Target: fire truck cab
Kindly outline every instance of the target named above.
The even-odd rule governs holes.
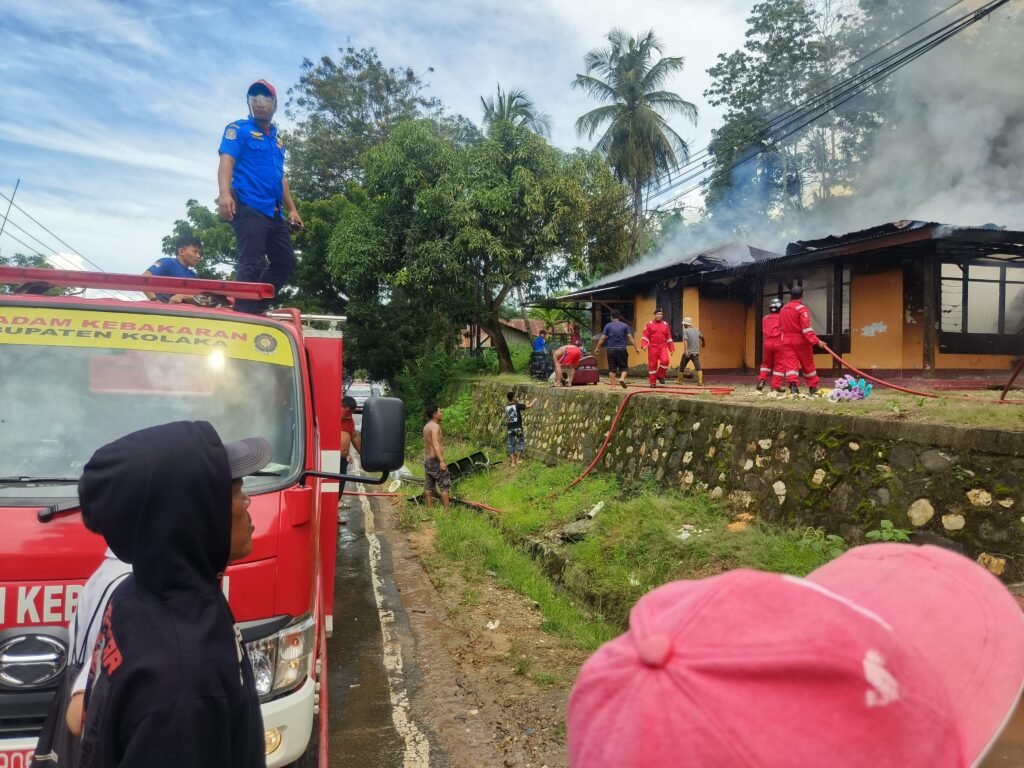
[[[339,476],[343,338],[305,335],[302,316],[294,309],[259,317],[200,305],[17,293],[0,296],[0,768],[23,768],[29,764],[39,730],[67,662],[68,627],[82,586],[104,557],[104,540],[85,528],[78,513],[77,483],[85,463],[97,448],[136,429],[178,420],[209,420],[225,442],[252,435],[267,437],[274,449],[271,464],[245,481],[254,529],[252,554],[228,568],[222,583],[252,662],[264,718],[267,766],[316,765],[326,756],[326,740],[315,750],[315,735],[327,729],[326,638],[332,630],[339,484],[343,478],[378,484],[403,463],[405,405],[391,398],[371,398],[363,410],[362,467],[380,478]],[[256,298],[272,295],[272,286],[218,281],[2,268],[0,283],[26,285],[34,282],[83,288]]]

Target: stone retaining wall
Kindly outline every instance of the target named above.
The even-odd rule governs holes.
[[[1006,581],[1024,581],[1024,433],[987,429],[915,424],[778,407],[733,403],[729,399],[643,396],[630,400],[597,470],[639,479],[649,478],[684,491],[700,491],[727,502],[735,513],[751,513],[768,520],[797,527],[814,526],[842,536],[849,543],[859,543],[886,518],[899,528],[949,539]],[[538,404],[525,414],[528,454],[550,463],[568,461],[589,464],[604,439],[622,396],[594,388],[560,389],[529,387],[527,399],[538,397]],[[478,441],[503,450],[505,430],[502,410],[508,385],[483,383],[474,385],[471,427]]]

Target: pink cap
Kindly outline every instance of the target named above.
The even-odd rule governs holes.
[[[583,666],[568,702],[568,759],[574,768],[775,768],[891,768],[960,768],[976,764],[1013,710],[1024,678],[1024,618],[1012,597],[997,579],[968,559],[940,548],[879,543],[854,549],[804,579],[741,569],[703,580],[671,582],[647,594],[632,608],[629,631],[601,647]]]

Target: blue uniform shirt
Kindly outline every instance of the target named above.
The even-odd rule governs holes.
[[[280,214],[283,191],[285,148],[283,140],[276,126],[272,124],[269,133],[264,133],[254,118],[250,117],[229,124],[226,128],[220,144],[219,153],[230,155],[235,161],[231,186],[237,195],[239,201],[270,217],[275,217]]]
[[[546,352],[546,341],[544,337],[539,336],[535,338],[533,345],[533,352]]]
[[[166,257],[158,260],[151,267],[146,270],[150,275],[156,276],[190,278],[197,278],[198,276],[196,272],[190,268],[185,266],[175,257]],[[156,295],[158,300],[167,303],[171,297],[171,294],[163,294],[157,293]]]

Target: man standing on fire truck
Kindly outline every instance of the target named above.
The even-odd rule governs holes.
[[[659,380],[664,383],[670,363],[670,354],[675,349],[670,326],[663,319],[663,312],[660,307],[655,310],[654,319],[646,324],[641,339],[641,349],[648,349],[648,363],[649,383],[652,388],[657,386]]]
[[[220,157],[218,172],[218,208],[221,215],[231,223],[236,235],[239,255],[236,276],[237,281],[272,283],[277,296],[293,274],[296,262],[290,231],[302,230],[303,224],[291,195],[288,182],[284,175],[285,144],[272,120],[277,107],[276,89],[264,79],[250,85],[247,94],[250,116],[226,126],[219,149]],[[237,300],[235,306],[238,311],[258,314],[270,308],[270,301]],[[282,211],[287,211],[288,222],[282,218]]]
[[[781,390],[782,380],[782,374],[780,369],[778,348],[781,335],[779,312],[782,308],[782,302],[780,298],[774,296],[769,303],[769,311],[762,319],[762,354],[758,380],[756,390],[758,394],[762,394],[765,383],[771,378],[771,391],[776,394]]]
[[[779,362],[775,365],[783,370],[788,387],[790,397],[799,397],[799,373],[805,377],[811,397],[816,395],[819,382],[812,351],[815,346],[822,346],[811,325],[808,308],[802,304],[803,288],[799,285],[793,285],[789,292],[791,300],[780,310],[779,321],[781,336],[779,351]]]

